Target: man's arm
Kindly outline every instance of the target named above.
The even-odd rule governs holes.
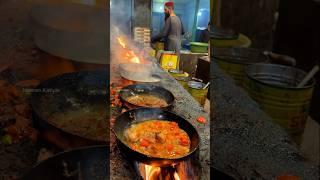
[[[153,43],[160,40],[165,37],[168,36],[170,28],[171,20],[172,19],[168,18],[165,23],[165,25],[161,32],[160,33],[156,35],[151,38],[151,42]]]

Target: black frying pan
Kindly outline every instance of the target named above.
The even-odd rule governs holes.
[[[95,139],[89,138],[80,133],[71,132],[56,125],[47,119],[54,113],[63,113],[71,109],[78,109],[82,110],[82,108],[98,105],[98,107],[104,107],[105,112],[102,112],[107,116],[101,118],[108,119],[109,115],[108,105],[109,99],[109,93],[108,91],[109,81],[108,77],[110,73],[106,70],[98,70],[96,71],[86,71],[63,74],[49,79],[39,85],[32,94],[31,99],[31,105],[33,110],[35,125],[41,132],[45,132],[52,131],[57,132],[65,139],[76,142],[74,148],[75,147],[105,143],[105,141],[100,139]],[[103,126],[109,127],[109,123],[105,121],[101,121]],[[109,135],[109,131],[105,133]]]
[[[129,110],[117,117],[113,130],[117,138],[119,147],[129,159],[136,160],[145,164],[161,167],[169,166],[174,164],[187,158],[193,154],[198,148],[200,140],[199,134],[192,124],[191,124],[183,118],[171,112],[159,109],[153,108],[138,108],[140,109]],[[125,140],[124,133],[127,128],[129,128],[132,123],[143,122],[141,121],[153,120],[151,119],[165,120],[172,121],[178,123],[179,127],[185,131],[188,134],[191,141],[191,145],[190,152],[186,155],[184,157],[168,159],[151,157],[133,150],[128,146],[126,145]]]
[[[123,88],[121,90],[119,94],[121,100],[127,108],[132,109],[143,107],[144,106],[139,106],[131,103],[127,101],[128,98],[135,95],[144,94],[152,95],[162,99],[166,101],[168,105],[169,106],[163,107],[160,108],[163,109],[169,110],[172,108],[174,100],[174,97],[172,93],[166,89],[162,87],[148,84],[133,84],[135,85],[130,85]]]
[[[80,180],[103,180],[107,179],[109,172],[109,147],[105,145],[106,146],[95,146],[77,149],[61,153],[54,156],[44,161],[37,165],[33,168],[20,179],[25,180]]]

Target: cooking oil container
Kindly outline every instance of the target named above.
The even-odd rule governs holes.
[[[205,84],[201,82],[195,81],[189,81],[188,84],[188,91],[191,95],[192,96],[198,101],[201,106],[204,106],[206,99],[208,91],[208,88],[204,89],[203,89],[205,86]]]
[[[183,74],[183,71],[181,71],[172,69],[170,70],[169,71],[170,75],[174,77],[182,86],[184,89],[188,90],[188,84],[189,74],[185,72]]]
[[[256,49],[250,48],[214,48],[212,53],[213,61],[214,59],[222,70],[223,70],[232,77],[237,85],[242,86],[243,80],[245,76],[245,67],[248,65],[256,63],[267,62],[269,58],[261,53],[263,52]]]
[[[163,69],[169,71],[167,70],[174,69],[178,69],[179,61],[178,62],[178,57],[174,52],[168,51],[163,51],[163,53],[161,55],[160,60],[160,64]]]
[[[246,69],[246,77],[244,83],[244,87],[252,98],[259,104],[261,109],[263,110],[273,118],[274,122],[281,126],[293,137],[297,144],[301,144],[301,139],[309,113],[309,107],[313,92],[315,81],[311,80],[307,85],[301,88],[297,88],[297,86],[301,80],[308,74],[299,69],[287,66],[271,64],[255,64],[253,65],[249,65]]]

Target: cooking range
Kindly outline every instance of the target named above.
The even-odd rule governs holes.
[[[194,99],[166,72],[161,69],[153,58],[136,50],[130,49],[128,40],[123,37],[118,37],[112,47],[116,47],[112,52],[110,85],[111,107],[110,118],[111,116],[110,149],[110,179],[134,179],[155,180],[162,179],[166,180],[195,179],[210,179],[209,158],[210,157],[209,144],[210,122],[202,123],[197,122],[197,117],[202,116],[208,119],[208,116]],[[191,140],[191,146],[190,153],[184,157],[175,159],[157,158],[145,155],[134,150],[127,146],[122,137],[125,129],[129,126],[131,121],[139,121],[144,122],[153,119],[176,120],[181,128],[187,132]],[[127,100],[130,95],[135,95],[141,93],[151,94],[160,97],[166,101],[169,105],[163,107],[151,108],[145,105],[137,106],[133,106]],[[135,68],[135,77],[125,78],[122,66],[124,64],[133,64],[134,67],[140,67],[139,69]],[[155,74],[159,80],[156,83],[152,78]],[[136,56],[128,56],[128,54],[134,55]],[[135,53],[127,53],[131,51]],[[143,75],[139,77],[139,73]]]

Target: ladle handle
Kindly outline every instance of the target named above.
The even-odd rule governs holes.
[[[309,81],[311,79],[312,79],[315,74],[320,70],[319,65],[315,65],[313,68],[306,76],[299,84],[297,87],[300,88],[304,87]]]
[[[203,80],[193,77],[192,80],[200,82],[203,82]]]

